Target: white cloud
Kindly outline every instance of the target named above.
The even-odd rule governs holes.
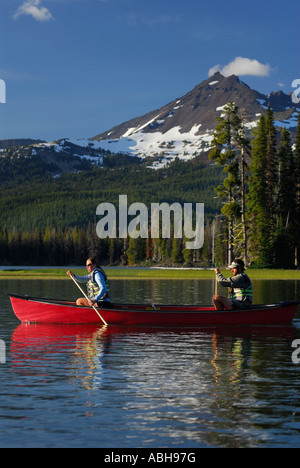
[[[255,76],[265,77],[269,76],[272,69],[269,64],[261,64],[258,60],[241,57],[236,57],[233,61],[228,64],[224,66],[216,65],[209,70],[209,76],[211,76],[218,71],[225,76],[230,76],[234,74],[238,76],[248,75]]]
[[[49,21],[53,19],[52,15],[48,9],[40,5],[41,1],[39,0],[29,0],[25,2],[24,3],[24,4],[20,6],[14,17],[16,19],[21,16],[26,15],[32,16],[35,19],[42,22]]]

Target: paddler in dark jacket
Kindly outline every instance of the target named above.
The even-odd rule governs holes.
[[[216,272],[218,282],[221,286],[230,288],[229,293],[229,298],[223,296],[215,295],[213,300],[216,310],[240,310],[252,308],[253,296],[253,288],[251,280],[245,272],[245,266],[243,261],[239,259],[235,259],[229,267],[232,271],[233,276],[227,279],[221,274],[219,268],[215,269],[215,274]]]

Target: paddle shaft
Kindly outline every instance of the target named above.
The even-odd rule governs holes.
[[[218,295],[218,278],[216,273],[215,284],[215,295]],[[215,272],[215,269],[214,270]]]
[[[71,277],[74,282],[82,293],[87,300],[88,302],[89,300],[87,296],[75,279],[71,274]],[[96,306],[92,305],[93,308],[101,320],[102,320],[103,324],[107,326],[108,325],[107,323],[95,307]]]

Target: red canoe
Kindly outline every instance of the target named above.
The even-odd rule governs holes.
[[[188,327],[208,325],[270,325],[290,323],[293,319],[300,301],[294,301],[270,305],[260,305],[248,310],[222,311],[216,311],[213,307],[207,306],[149,305],[127,304],[116,304],[109,308],[98,309],[102,316],[109,325],[140,325],[163,326],[184,326]],[[49,300],[9,294],[15,315],[22,323],[101,324],[101,320],[95,311],[89,307],[77,306],[74,302]]]

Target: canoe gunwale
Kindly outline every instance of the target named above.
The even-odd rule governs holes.
[[[250,309],[238,310],[229,310],[217,311],[213,306],[199,305],[180,305],[136,304],[115,304],[99,309],[108,325],[148,326],[195,327],[211,325],[275,325],[292,322],[297,310],[300,301],[292,301],[275,304],[254,306]],[[32,297],[13,294],[9,294],[14,314],[23,323],[30,323],[75,324],[99,324],[99,317],[92,307],[78,306],[75,302],[36,298]]]
[[[120,311],[126,313],[130,307],[134,308],[129,312],[138,312],[165,313],[169,312],[174,313],[186,312],[190,313],[194,312],[198,313],[214,313],[214,312],[218,313],[222,312],[227,313],[242,312],[238,309],[221,311],[216,309],[210,305],[194,305],[156,304],[127,304],[113,304],[111,308],[107,309],[103,308],[99,308],[99,310],[103,310]],[[89,310],[91,307],[78,305],[75,302],[64,300],[46,299],[33,297],[25,295],[20,295],[8,293],[9,297],[26,301],[44,304],[52,304],[56,306],[70,307],[74,308]],[[296,301],[284,301],[272,304],[263,304],[255,305],[248,309],[243,309],[243,311],[247,312],[280,308],[299,305],[300,301],[294,300]],[[159,309],[161,308],[168,308],[166,309]]]

